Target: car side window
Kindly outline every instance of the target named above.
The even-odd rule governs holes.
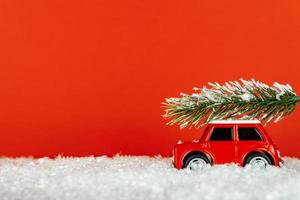
[[[210,141],[229,141],[233,140],[233,129],[231,128],[214,128],[212,133],[210,137]]]
[[[242,128],[238,128],[238,137],[240,141],[261,141],[262,139],[262,137],[256,128],[248,128],[240,127]]]

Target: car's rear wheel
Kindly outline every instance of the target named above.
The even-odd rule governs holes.
[[[272,163],[269,157],[264,154],[258,153],[256,153],[251,155],[247,158],[246,163],[246,165],[248,165],[254,168],[264,169],[265,168],[270,165],[272,165]]]
[[[211,164],[210,163],[209,161],[205,156],[201,155],[193,155],[191,156],[185,161],[184,168],[194,171],[197,171],[202,170]]]

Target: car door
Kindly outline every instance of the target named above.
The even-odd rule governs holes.
[[[234,125],[228,124],[224,125],[215,125],[212,129],[209,136],[208,141],[209,144],[211,149],[211,153],[213,154],[214,158],[214,163],[217,164],[221,164],[235,162],[235,143],[234,139],[235,139],[234,129]]]
[[[251,151],[254,150],[258,149],[264,145],[265,145],[265,139],[262,134],[260,129],[254,124],[244,125],[246,124],[241,124],[237,125],[237,158],[240,160],[242,160],[244,155],[245,155]]]

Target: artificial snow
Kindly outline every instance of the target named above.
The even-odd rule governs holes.
[[[252,94],[246,93],[245,93],[240,96],[242,100],[248,102],[255,98]]]
[[[196,200],[224,199],[232,200],[237,199],[250,200],[259,199],[274,200],[279,199],[290,200],[300,199],[300,160],[295,158],[285,158],[286,163],[283,168],[271,167],[264,170],[253,169],[248,167],[244,168],[239,167],[233,164],[216,166],[210,167],[200,172],[193,172],[186,170],[177,170],[173,168],[171,159],[158,157],[117,157],[111,158],[103,157],[71,158],[58,158],[54,160],[46,158],[38,159],[27,159],[23,158],[15,159],[10,159],[4,158],[0,159],[0,199],[3,200],[44,200],[53,199],[88,200],[92,199],[103,200],[153,200],[173,199]]]
[[[227,119],[223,120],[213,120],[207,123],[210,124],[260,124],[262,123],[258,120],[238,120]]]

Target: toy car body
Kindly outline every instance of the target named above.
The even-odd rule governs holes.
[[[174,165],[177,169],[188,168],[192,170],[202,168],[210,164],[210,165],[230,163],[236,163],[241,166],[244,166],[248,164],[257,167],[264,168],[269,165],[280,166],[283,164],[283,160],[281,159],[278,147],[273,142],[261,124],[259,120],[217,120],[209,122],[200,140],[196,140],[191,142],[183,142],[179,141],[174,147],[173,151],[174,159]]]

